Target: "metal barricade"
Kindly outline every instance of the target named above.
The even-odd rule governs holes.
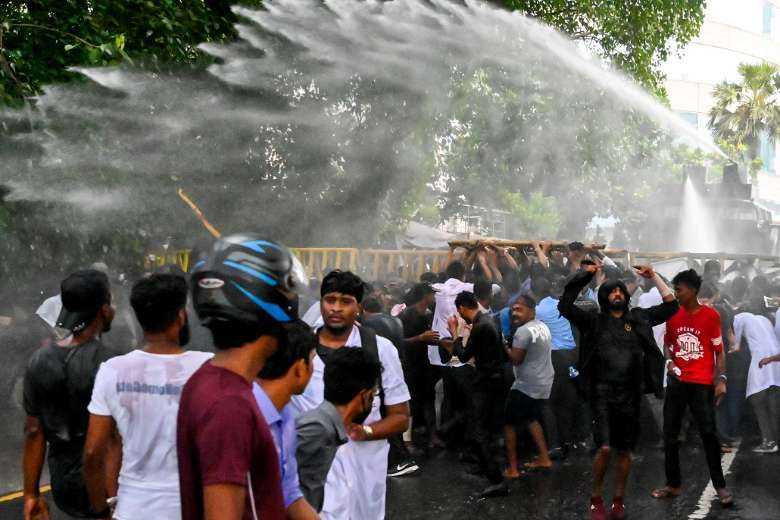
[[[328,272],[335,269],[348,270],[355,272],[358,270],[358,266],[359,250],[352,248],[292,248],[292,250],[300,260],[310,277],[321,278]]]

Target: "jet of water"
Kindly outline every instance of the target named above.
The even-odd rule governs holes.
[[[679,235],[677,244],[680,251],[699,253],[710,253],[718,250],[717,236],[715,230],[714,215],[689,176],[685,181]]]
[[[483,205],[497,204],[487,186],[504,185],[512,192],[542,191],[560,200],[560,210],[588,220],[587,207],[608,202],[603,193],[623,194],[627,199],[645,191],[649,180],[664,174],[642,146],[660,142],[660,153],[669,150],[659,133],[711,152],[717,149],[646,92],[553,29],[527,17],[469,0],[464,3],[435,0],[354,1],[349,0],[268,0],[263,10],[234,9],[246,21],[238,26],[239,42],[200,47],[218,60],[206,72],[154,72],[123,67],[78,69],[92,84],[52,86],[38,100],[38,111],[31,119],[33,131],[12,136],[11,146],[0,148],[0,182],[12,182],[25,197],[78,203],[92,192],[100,196],[83,221],[98,227],[139,226],[160,237],[196,228],[174,194],[179,186],[194,196],[210,219],[224,231],[257,228],[299,244],[375,243],[378,232],[410,213],[425,191]],[[636,150],[624,147],[629,138],[637,140]],[[622,161],[621,171],[612,171],[616,160]]]

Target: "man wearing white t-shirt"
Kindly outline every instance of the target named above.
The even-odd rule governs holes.
[[[439,343],[428,345],[428,358],[431,366],[429,388],[434,388],[439,379],[443,379],[443,400],[441,408],[440,427],[439,433],[446,436],[465,423],[467,406],[463,404],[471,399],[472,390],[471,385],[475,375],[473,366],[463,362],[456,356],[450,356],[444,347],[450,347],[454,340],[448,326],[448,320],[453,316],[459,316],[454,301],[461,292],[474,292],[474,284],[464,282],[466,267],[462,262],[455,260],[446,267],[447,280],[443,283],[433,284],[435,295],[435,306],[432,329],[439,334]],[[465,321],[459,320],[459,333],[466,341],[468,333]],[[442,353],[447,357],[442,360]]]
[[[752,450],[758,453],[778,453],[778,428],[777,423],[780,412],[780,364],[761,365],[761,360],[780,354],[780,343],[775,335],[773,325],[765,316],[742,312],[735,316],[733,324],[734,332],[734,348],[738,348],[743,338],[747,338],[747,343],[751,356],[750,366],[748,370],[746,396],[753,408],[762,436],[762,443]]]
[[[330,353],[341,348],[361,348],[377,357],[382,366],[381,382],[368,418],[361,424],[352,424],[347,430],[350,441],[338,448],[325,484],[323,507],[320,516],[324,519],[353,520],[382,520],[385,515],[386,480],[389,446],[386,439],[405,431],[409,422],[409,396],[397,350],[390,341],[356,324],[364,289],[363,281],[351,272],[334,271],[326,276],[321,285],[321,306],[324,326],[317,331],[318,339],[317,355],[313,360],[313,375],[303,394],[292,398],[292,404],[301,413],[318,407],[324,400],[324,369]],[[384,406],[384,414],[380,413],[380,406]]]
[[[104,454],[110,439],[117,431],[122,441],[122,462],[118,477],[119,487],[113,518],[120,520],[143,518],[181,519],[176,436],[176,421],[182,388],[190,376],[213,354],[204,352],[186,351],[182,348],[189,341],[189,330],[185,308],[187,297],[187,284],[182,276],[156,273],[139,281],[132,288],[131,304],[144,333],[144,347],[103,363],[98,371],[89,408],[90,419],[84,453],[84,471],[91,502],[98,511],[106,508],[107,482]]]

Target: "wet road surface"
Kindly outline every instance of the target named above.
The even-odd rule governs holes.
[[[468,474],[453,454],[442,452],[428,460],[419,474],[389,480],[388,517],[394,520],[448,519],[461,520],[476,518],[487,520],[531,519],[560,520],[587,518],[590,492],[590,455],[585,449],[572,455],[549,472],[533,473],[510,483],[510,496],[503,498],[479,499],[473,497],[488,484],[486,480]],[[748,449],[738,450],[726,478],[728,484],[735,496],[735,507],[723,510],[716,500],[700,508],[700,498],[709,480],[703,451],[692,442],[681,451],[684,488],[683,496],[671,501],[659,501],[650,497],[651,488],[664,485],[663,451],[646,446],[641,447],[633,468],[626,500],[630,520],[671,520],[697,518],[712,520],[740,519],[747,520],[780,520],[780,456],[754,454]],[[611,498],[610,472],[604,500]]]
[[[587,518],[590,477],[590,456],[587,450],[579,450],[547,472],[533,473],[510,483],[510,497],[484,500],[474,498],[487,483],[483,478],[469,474],[453,452],[439,451],[428,460],[420,461],[422,468],[417,474],[388,480],[388,519],[396,520],[451,519],[511,520],[527,518],[537,520],[562,520]],[[703,451],[697,447],[697,438],[685,445],[681,455],[685,489],[682,497],[672,501],[656,501],[648,495],[652,488],[663,484],[663,452],[646,444],[640,446],[632,472],[626,503],[630,520],[680,520],[694,518],[713,520],[780,520],[780,455],[759,455],[749,451],[754,443],[749,440],[736,453],[726,476],[727,482],[735,496],[735,506],[729,510],[722,509],[716,500],[701,507],[700,500],[709,480]],[[19,410],[12,408],[0,411],[0,496],[22,489],[21,454],[23,416]],[[0,502],[0,520],[22,518],[22,499],[14,498]],[[48,492],[46,496],[55,520],[65,518],[54,509]],[[605,501],[611,497],[611,472],[605,494]],[[45,474],[42,483],[49,482]]]

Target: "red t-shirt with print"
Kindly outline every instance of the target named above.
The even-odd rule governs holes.
[[[666,324],[665,344],[671,346],[672,359],[681,372],[680,380],[684,382],[711,385],[713,384],[715,361],[715,354],[722,351],[722,343],[720,317],[715,309],[702,305],[697,311],[691,314],[681,306],[678,311]]]

